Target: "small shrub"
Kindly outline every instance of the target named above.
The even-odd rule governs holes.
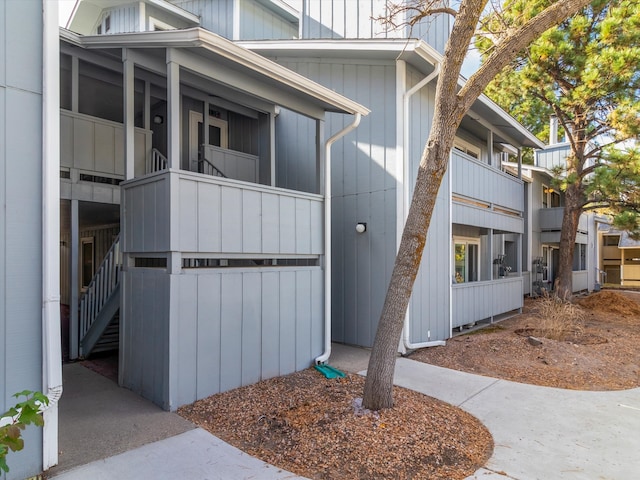
[[[6,457],[10,451],[21,451],[24,447],[24,441],[21,437],[23,431],[27,425],[33,424],[37,426],[43,426],[44,422],[41,412],[41,407],[49,403],[48,398],[42,393],[25,390],[12,396],[18,399],[24,396],[25,400],[17,403],[5,413],[0,415],[0,471],[8,472],[9,468],[6,462]]]
[[[542,299],[538,300],[533,308],[533,312],[537,315],[538,321],[534,328],[535,335],[542,336],[547,338],[561,341],[566,339],[571,336],[580,336],[584,331],[584,317],[583,312],[580,307],[570,302],[554,296],[545,295]]]

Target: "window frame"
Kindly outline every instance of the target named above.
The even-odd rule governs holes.
[[[481,243],[479,238],[473,237],[454,236],[452,240],[452,276],[454,284],[470,283],[479,282],[481,278]],[[458,279],[458,274],[456,262],[456,245],[465,245],[464,276],[460,282]],[[467,252],[469,251],[468,245],[472,245],[476,247],[475,272],[476,272],[475,279],[469,281],[469,256]]]

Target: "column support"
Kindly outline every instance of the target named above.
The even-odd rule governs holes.
[[[167,124],[168,132],[168,158],[169,168],[180,168],[180,79],[179,64],[172,59],[174,54],[173,49],[167,49],[167,106],[168,120]]]
[[[70,303],[69,356],[71,360],[79,358],[79,294],[80,290],[79,273],[80,264],[79,263],[79,244],[80,240],[79,235],[79,202],[76,198],[70,201],[71,205],[70,226],[71,226],[70,245]]]
[[[128,48],[123,49],[123,79],[124,93],[123,98],[124,106],[123,110],[124,114],[124,145],[125,179],[127,180],[135,178],[135,121],[134,98],[135,94],[134,83],[134,71],[135,65],[131,59],[127,58]]]

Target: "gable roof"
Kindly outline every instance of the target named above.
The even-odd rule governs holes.
[[[272,57],[282,56],[293,57],[329,57],[365,60],[369,59],[394,61],[397,59],[404,60],[426,76],[434,70],[436,64],[442,61],[443,56],[432,47],[422,40],[412,39],[373,39],[339,40],[323,39],[325,40],[298,40],[240,41],[236,43],[261,54]],[[491,100],[484,93],[475,102],[463,121],[463,127],[471,131],[479,124],[491,123],[495,143],[507,143],[525,147],[543,148],[545,144]],[[467,81],[461,76],[459,82],[460,87]]]
[[[173,48],[195,54],[205,65],[218,65],[231,76],[235,73],[256,81],[272,91],[278,90],[281,102],[275,102],[286,108],[292,108],[285,103],[288,97],[293,106],[297,100],[326,111],[341,113],[366,115],[370,112],[368,108],[333,91],[258,54],[236,44],[216,34],[198,27],[192,29],[89,36],[81,36],[67,30],[61,30],[61,36],[65,41],[88,49],[112,49],[116,48],[151,49]],[[227,87],[240,89],[229,81]],[[274,101],[265,96],[263,100]],[[166,63],[163,57],[159,63]],[[257,92],[247,92],[258,96]]]
[[[144,3],[155,7],[167,13],[180,19],[190,25],[196,26],[200,24],[199,17],[165,0],[142,0],[142,2],[131,0],[76,0],[73,10],[66,24],[66,28],[77,33],[86,34],[90,33],[100,17],[104,9],[123,5]]]

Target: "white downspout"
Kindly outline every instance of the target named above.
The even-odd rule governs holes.
[[[433,80],[440,73],[440,64],[436,62],[434,71],[403,94],[403,146],[404,182],[405,190],[404,201],[405,205],[403,210],[406,223],[406,218],[409,208],[409,197],[408,193],[409,179],[408,157],[409,141],[409,102],[411,97],[418,91]],[[441,346],[445,345],[445,341],[433,341],[414,343],[410,343],[410,305],[408,305],[404,323],[404,329],[403,341],[405,349],[410,350],[434,346]]]
[[[43,273],[42,312],[43,360],[42,358],[43,393],[49,398],[49,405],[43,409],[44,426],[43,431],[43,471],[58,463],[58,411],[57,404],[62,394],[62,363],[60,321],[60,266],[59,235],[60,215],[59,190],[60,148],[59,117],[60,113],[59,92],[59,47],[58,6],[57,2],[43,1],[43,91],[42,130],[43,134],[42,163],[43,172],[42,225],[43,256],[42,263]]]
[[[325,344],[324,353],[315,359],[315,364],[323,364],[327,361],[331,353],[331,250],[331,148],[332,144],[359,126],[362,117],[362,113],[356,113],[352,123],[335,134],[325,142],[325,213],[324,217],[325,227],[325,280],[324,284],[325,294],[325,323],[324,338]]]

